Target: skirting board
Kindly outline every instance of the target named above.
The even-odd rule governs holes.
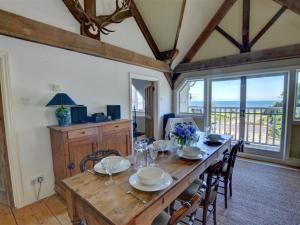
[[[253,159],[255,160],[267,162],[280,164],[283,165],[298,167],[300,168],[300,159],[293,159],[291,158],[286,161],[281,159],[279,159],[263,156],[255,155],[242,152],[239,152],[238,155],[239,157],[249,159]]]

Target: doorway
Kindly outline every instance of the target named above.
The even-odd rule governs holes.
[[[157,118],[157,101],[158,97],[157,84],[158,81],[142,76],[136,75],[130,77],[130,90],[131,88],[130,97],[130,112],[131,118],[133,122],[133,136],[134,140],[140,140],[146,138],[152,138],[158,135],[155,132],[157,128],[156,124]]]
[[[5,131],[4,122],[3,104],[2,100],[1,87],[0,90],[0,202],[1,204],[5,204],[13,207],[12,189],[10,177],[10,172],[9,165],[7,148]]]
[[[285,133],[286,108],[287,74],[283,73],[275,73],[271,74],[266,74],[217,79],[210,80],[211,95],[210,100],[210,124],[215,133],[228,134],[232,136],[234,140],[243,139],[245,142],[245,153],[278,158],[282,158],[283,156]]]

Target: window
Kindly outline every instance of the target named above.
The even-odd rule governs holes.
[[[203,114],[204,112],[204,80],[188,80],[190,81],[186,81],[179,91],[179,113],[186,114],[186,113],[199,114]]]
[[[145,112],[145,102],[144,98],[134,86],[132,84],[132,110],[136,109],[137,112]]]
[[[300,71],[297,72],[296,85],[296,91],[295,106],[295,110],[294,115],[295,119],[300,120]]]

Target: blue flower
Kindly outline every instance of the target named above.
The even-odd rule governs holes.
[[[178,126],[176,130],[176,133],[179,135],[177,136],[183,137],[184,135],[184,128],[180,126]]]

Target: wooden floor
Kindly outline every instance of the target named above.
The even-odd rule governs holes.
[[[55,195],[45,199],[33,204],[20,209],[12,209],[3,205],[0,205],[0,225],[71,225],[71,223],[67,213],[67,210],[65,204],[61,198]]]
[[[238,160],[235,169],[233,191],[233,197],[229,199],[228,209],[224,209],[223,197],[218,195],[217,214],[217,219],[218,225],[293,225],[300,224],[300,188],[300,170],[292,169],[281,166],[276,166],[265,163],[258,163],[254,161],[242,160]],[[0,204],[0,225],[70,225],[71,223],[68,216],[66,206],[62,199],[55,195],[28,206],[21,209],[12,209]],[[213,225],[211,217],[208,222],[208,225]],[[201,225],[197,221],[194,225]],[[200,209],[198,219],[201,215]]]

